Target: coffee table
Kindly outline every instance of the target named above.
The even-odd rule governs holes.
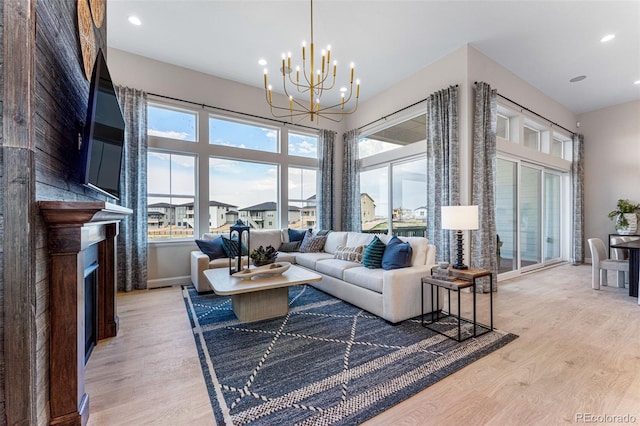
[[[232,300],[232,310],[241,322],[252,322],[286,315],[289,311],[288,288],[290,286],[312,282],[317,282],[322,279],[321,275],[292,264],[289,269],[280,275],[259,275],[249,279],[243,279],[230,276],[227,268],[208,269],[204,271],[204,275],[215,293],[224,296],[230,295]]]

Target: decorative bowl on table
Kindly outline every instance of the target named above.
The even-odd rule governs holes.
[[[276,259],[278,252],[270,245],[265,248],[261,246],[254,250],[250,253],[250,257],[254,266],[259,267],[274,263]]]
[[[252,262],[254,266],[259,267],[275,263],[276,261],[276,256],[273,256],[273,257],[265,259],[252,259]]]
[[[258,267],[246,268],[239,272],[234,273],[232,276],[236,278],[245,279],[250,279],[255,276],[262,275],[280,275],[290,268],[291,263],[287,262],[277,262]]]

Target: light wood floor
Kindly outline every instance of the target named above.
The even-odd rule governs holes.
[[[596,292],[590,288],[591,266],[562,266],[499,283],[499,291],[494,295],[495,327],[521,336],[515,341],[470,365],[369,421],[365,425],[547,425],[579,423],[579,414],[635,416],[635,423],[640,423],[640,309],[637,299],[628,296],[628,290],[608,286]],[[90,425],[204,425],[215,424],[180,289],[166,288],[118,295],[118,310],[120,321],[120,335],[98,345],[87,366],[86,389],[90,396]],[[487,307],[488,295],[482,295],[480,311]],[[615,278],[611,275],[609,282],[615,285]]]

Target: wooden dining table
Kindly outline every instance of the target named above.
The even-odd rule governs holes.
[[[629,296],[634,297],[638,297],[638,291],[640,275],[640,239],[637,240],[613,244],[609,247],[614,248],[629,250]]]

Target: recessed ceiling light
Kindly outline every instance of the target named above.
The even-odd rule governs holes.
[[[139,26],[141,25],[141,21],[138,17],[131,15],[133,16],[129,16],[128,19],[129,22],[134,25]]]
[[[609,34],[605,36],[599,40],[604,43],[612,40],[615,38],[615,34]]]
[[[267,61],[264,59],[259,59],[258,63],[260,66],[264,66],[267,65]]]
[[[638,80],[633,83],[635,85],[640,85],[640,80]]]
[[[585,79],[586,79],[586,75],[579,75],[581,76],[577,76],[569,80],[569,81],[573,83],[581,81]]]

